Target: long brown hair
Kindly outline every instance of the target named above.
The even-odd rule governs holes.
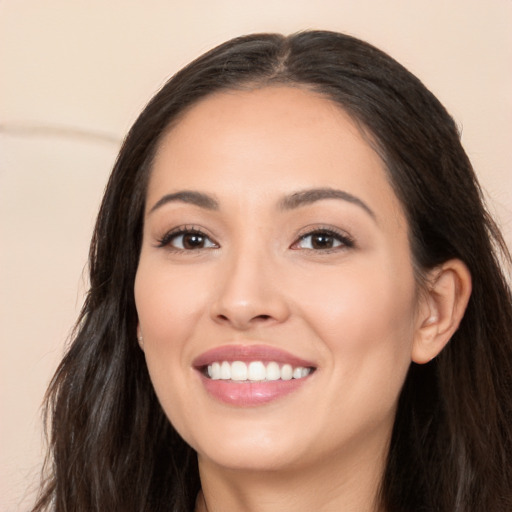
[[[208,52],[175,75],[148,104],[128,134],[111,175],[100,210],[90,250],[90,288],[68,352],[56,372],[48,392],[46,414],[51,425],[47,476],[33,512],[46,511],[190,511],[200,486],[195,452],[181,440],[166,418],[154,394],[143,357],[137,343],[133,287],[141,244],[146,187],[154,153],[162,134],[190,106],[204,96],[223,89],[283,84],[307,86],[336,102],[367,131],[385,163],[391,183],[404,208],[409,222],[411,250],[419,280],[424,272],[449,259],[460,258],[469,268],[473,281],[473,293],[460,327],[439,357],[425,365],[411,365],[400,398],[386,469],[379,494],[386,511],[509,512],[512,508],[512,297],[499,261],[511,261],[498,229],[487,213],[474,172],[463,149],[455,123],[437,99],[413,75],[387,55],[361,40],[333,32],[311,31],[288,36],[260,34],[234,39]]]

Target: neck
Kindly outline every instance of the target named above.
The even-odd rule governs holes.
[[[335,455],[322,463],[319,467],[270,471],[245,470],[221,468],[199,456],[199,464],[202,486],[202,491],[198,497],[196,512],[281,512],[286,509],[296,512],[330,512],[334,510],[345,512],[385,512],[378,506],[378,492],[384,468],[386,452],[382,451],[369,457],[356,460],[343,459],[343,465]]]

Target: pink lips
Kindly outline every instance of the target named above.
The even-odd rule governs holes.
[[[258,360],[264,362],[274,361],[283,364],[287,363],[293,366],[312,367],[313,363],[297,357],[287,352],[277,348],[263,345],[251,345],[247,346],[241,345],[226,345],[209,350],[202,354],[193,361],[193,366],[197,368],[206,366],[216,361],[241,361],[248,362],[254,360]]]
[[[216,399],[227,404],[240,407],[248,407],[262,405],[283,397],[300,388],[309,380],[309,376],[300,379],[253,382],[237,382],[222,380],[212,380],[205,375],[204,368],[214,362],[229,361],[227,362],[240,361],[246,362],[255,361],[261,361],[265,363],[272,361],[282,364],[289,364],[295,367],[315,367],[313,363],[295,356],[285,351],[276,348],[263,345],[252,345],[248,346],[238,345],[226,345],[208,351],[202,354],[194,360],[193,365],[198,371],[203,385],[208,393]]]

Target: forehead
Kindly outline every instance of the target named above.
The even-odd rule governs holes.
[[[268,197],[306,188],[325,187],[340,188],[373,203],[379,203],[396,210],[402,210],[389,183],[383,162],[357,124],[339,105],[321,95],[302,88],[275,86],[260,89],[225,91],[208,96],[187,110],[163,138],[156,153],[148,190],[149,202],[159,194],[192,188],[220,195],[234,193]]]

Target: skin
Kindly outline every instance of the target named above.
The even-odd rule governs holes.
[[[382,161],[347,114],[324,97],[299,88],[271,87],[260,89],[217,93],[194,105],[164,137],[157,153],[148,187],[143,243],[135,285],[140,341],[155,390],[167,416],[184,439],[197,451],[204,496],[198,497],[198,509],[213,511],[341,510],[358,512],[376,510],[375,499],[384,465],[399,393],[412,359],[424,363],[438,354],[457,325],[469,295],[470,280],[461,262],[449,262],[432,276],[430,291],[421,294],[414,275],[404,212],[388,181]],[[275,346],[314,363],[316,370],[297,391],[258,407],[238,407],[219,402],[208,394],[192,361],[208,349],[231,344],[255,344]],[[282,199],[302,191],[319,188],[342,191],[357,199],[325,198],[285,208]],[[164,196],[186,190],[208,194],[219,204],[216,210],[181,200],[161,201]],[[185,227],[204,232],[203,247],[183,246],[179,235],[159,243],[169,231]],[[340,234],[330,249],[312,248],[310,233],[329,229]]]

